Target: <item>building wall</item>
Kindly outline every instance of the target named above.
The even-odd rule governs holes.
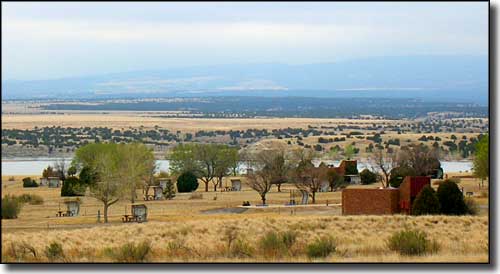
[[[407,214],[411,214],[411,210],[414,200],[418,194],[425,185],[430,185],[430,177],[422,176],[416,176],[414,177],[406,176],[401,184],[399,188],[400,190],[400,204],[401,210]]]
[[[343,215],[371,215],[394,214],[399,213],[399,189],[344,189],[342,193],[342,211]]]

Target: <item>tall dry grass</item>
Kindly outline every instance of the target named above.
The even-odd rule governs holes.
[[[43,251],[54,242],[60,243],[64,252],[64,262],[116,262],[120,256],[109,256],[118,253],[125,248],[137,247],[146,241],[151,243],[145,260],[151,262],[327,262],[486,262],[488,258],[488,217],[463,216],[459,217],[447,216],[335,216],[331,217],[309,216],[285,216],[281,215],[244,217],[240,215],[232,218],[190,219],[137,224],[101,225],[90,228],[76,229],[61,229],[35,232],[25,231],[3,233],[2,260],[6,262],[49,262]],[[393,233],[406,228],[425,231],[429,237],[439,245],[439,251],[421,256],[402,256],[388,247],[387,241]],[[308,246],[318,244],[318,239],[333,239],[335,247],[323,256],[308,256]],[[130,252],[142,252],[138,250]]]

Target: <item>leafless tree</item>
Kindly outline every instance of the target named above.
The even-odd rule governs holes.
[[[431,174],[436,169],[440,167],[438,151],[434,149],[430,149],[424,145],[411,145],[402,147],[398,154],[397,162],[397,166],[404,167],[408,167],[414,170],[415,174],[418,176],[426,176]]]
[[[294,178],[295,186],[300,190],[306,191],[310,196],[314,205],[316,201],[316,193],[319,192],[323,185],[327,182],[328,178],[328,167],[323,163],[318,167],[314,166],[311,160],[306,160],[300,163],[299,164],[294,173]]]
[[[248,186],[258,192],[261,197],[262,203],[266,205],[266,195],[270,190],[276,178],[275,172],[276,168],[275,166],[277,162],[280,162],[280,157],[282,156],[282,152],[278,149],[265,149],[250,157],[253,159],[252,164],[252,168],[254,168],[254,172],[247,175],[247,182]]]
[[[54,170],[57,175],[60,179],[60,180],[64,182],[65,181],[68,167],[67,162],[62,158],[57,160],[56,160],[53,165],[54,165]]]
[[[377,149],[373,154],[373,158],[371,159],[372,165],[374,172],[378,174],[383,173],[383,178],[382,183],[383,187],[388,187],[391,174],[391,172],[397,164],[397,153],[389,153],[381,149]]]

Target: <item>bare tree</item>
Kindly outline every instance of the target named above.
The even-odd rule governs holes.
[[[391,172],[397,163],[396,159],[397,153],[390,153],[386,152],[382,149],[378,149],[373,153],[372,164],[375,173],[382,173],[383,177],[382,186],[385,188],[389,186],[389,182],[391,174]]]
[[[53,165],[54,165],[54,170],[60,180],[64,182],[66,179],[66,177],[68,166],[66,162],[63,158],[56,160]]]
[[[322,187],[326,182],[328,178],[328,170],[327,166],[322,162],[318,168],[314,166],[311,160],[307,160],[300,162],[294,173],[295,186],[300,190],[306,191],[310,196],[314,205],[316,201],[316,193],[319,192]]]
[[[427,176],[431,174],[434,170],[439,168],[440,166],[438,151],[433,149],[430,149],[426,146],[421,144],[419,145],[411,145],[402,147],[398,154],[397,161],[397,166],[402,167],[406,167],[410,168],[414,171],[416,176]]]
[[[252,166],[256,168],[253,173],[247,175],[247,182],[248,186],[258,192],[261,197],[262,203],[266,205],[266,195],[270,190],[276,177],[275,170],[274,166],[281,154],[280,150],[270,149],[265,149],[256,154],[252,157]]]
[[[338,191],[337,190],[345,187],[346,185],[345,181],[344,183],[344,178],[333,169],[328,169],[326,174],[330,189],[331,193],[332,192]]]

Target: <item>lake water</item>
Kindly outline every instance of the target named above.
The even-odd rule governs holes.
[[[1,167],[1,175],[34,175],[38,174],[41,175],[43,170],[49,165],[53,166],[55,159],[43,158],[36,159],[22,159],[2,160]],[[472,161],[441,161],[441,165],[445,173],[450,172],[463,172],[470,171],[472,167]],[[169,171],[169,160],[156,160],[160,170]],[[370,164],[358,162],[358,169],[361,170],[365,168],[370,168]],[[242,164],[239,169],[240,173],[245,173],[246,167]],[[336,166],[339,166],[340,161],[332,161],[330,162]],[[68,162],[72,159],[66,159]]]

